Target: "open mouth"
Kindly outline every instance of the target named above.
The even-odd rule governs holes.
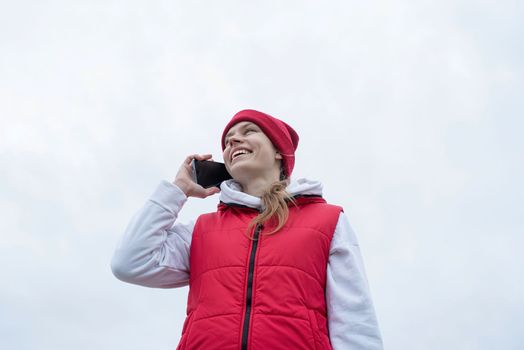
[[[231,161],[235,160],[235,159],[240,157],[241,158],[247,155],[252,153],[253,152],[246,149],[238,149],[240,150],[236,150],[231,156]]]

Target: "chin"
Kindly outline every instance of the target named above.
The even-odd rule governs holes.
[[[252,166],[252,164],[246,164],[248,163],[244,164],[234,164],[231,168],[231,165],[228,170],[231,175],[235,180],[240,181],[253,178],[254,177],[258,174],[259,174],[261,170],[257,168]]]
[[[235,178],[241,177],[241,176],[252,172],[256,170],[253,169],[248,165],[234,165],[228,169],[231,175]]]

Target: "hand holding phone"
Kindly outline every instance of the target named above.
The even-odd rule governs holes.
[[[177,174],[173,182],[180,190],[182,190],[187,197],[205,198],[212,195],[220,192],[219,188],[214,186],[207,188],[205,188],[196,182],[192,164],[194,160],[212,162],[212,154],[193,154],[186,157],[179,169]]]

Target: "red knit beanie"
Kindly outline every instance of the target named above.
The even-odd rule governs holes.
[[[282,163],[286,176],[290,177],[294,167],[295,159],[294,154],[298,146],[299,136],[293,128],[284,122],[265,113],[250,109],[245,109],[235,114],[231,120],[223,130],[221,141],[223,151],[225,148],[225,137],[229,129],[234,125],[243,121],[249,121],[255,123],[271,141],[275,147],[283,157]]]

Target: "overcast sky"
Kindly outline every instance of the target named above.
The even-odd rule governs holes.
[[[301,136],[294,176],[323,181],[325,199],[344,208],[358,236],[386,349],[465,350],[521,349],[524,339],[524,209],[523,122],[524,8],[521,1],[257,1],[0,1],[0,348],[22,350],[175,349],[185,315],[187,288],[160,290],[126,284],[113,277],[109,264],[115,245],[133,214],[143,205],[161,179],[172,180],[186,154],[211,153],[221,162],[220,139],[222,129],[236,111],[246,108],[258,109],[287,121]],[[186,221],[217,207],[217,195],[204,200],[190,199],[179,217]]]

